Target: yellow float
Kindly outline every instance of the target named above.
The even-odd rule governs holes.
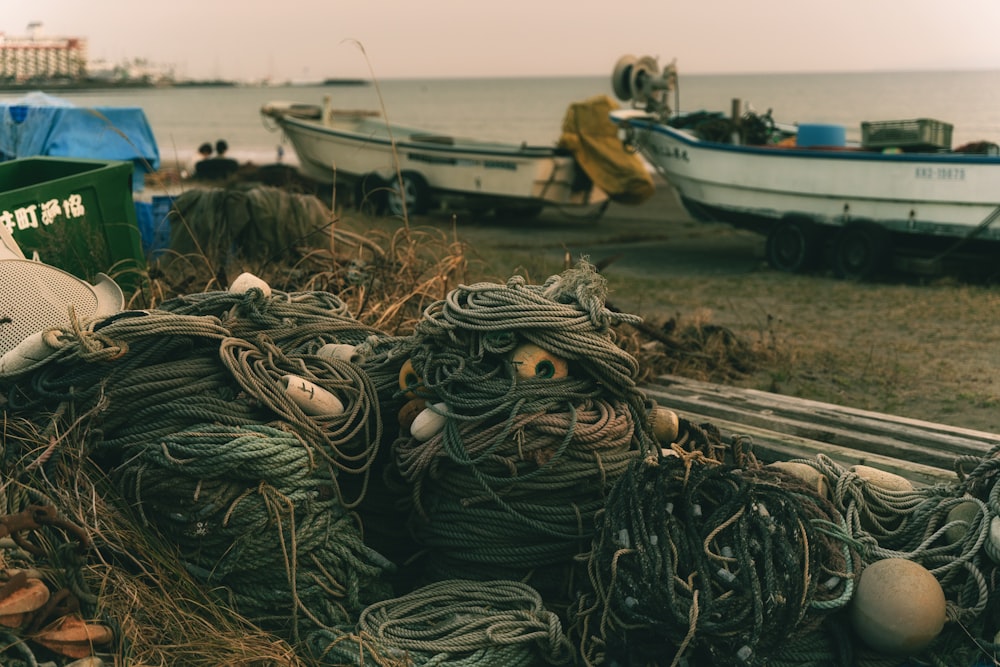
[[[519,378],[527,378],[558,379],[568,377],[568,365],[567,361],[532,343],[525,343],[514,350],[511,357],[511,361]]]

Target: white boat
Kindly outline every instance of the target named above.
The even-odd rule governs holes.
[[[610,112],[626,143],[636,148],[674,188],[686,210],[696,219],[729,223],[766,235],[766,258],[775,269],[800,272],[828,262],[840,277],[867,278],[887,267],[938,270],[950,260],[1000,253],[1000,225],[992,226],[1000,215],[1000,159],[995,145],[984,142],[950,151],[951,126],[929,118],[862,123],[862,143],[848,146],[843,126],[814,124],[778,125],[768,115],[743,114],[736,104],[730,114],[705,112],[672,114],[666,101],[677,76],[671,65],[661,70],[654,59],[624,56],[615,67],[611,82],[619,99],[633,101],[633,108]]]
[[[421,214],[443,205],[461,205],[475,211],[492,210],[500,215],[514,214],[526,218],[537,214],[546,206],[601,208],[608,200],[607,193],[595,185],[568,150],[546,146],[518,145],[461,138],[387,123],[377,112],[333,110],[327,98],[322,106],[284,102],[270,102],[261,109],[262,116],[275,122],[295,148],[302,173],[321,183],[350,186],[355,202],[377,212],[385,210],[394,215]]]

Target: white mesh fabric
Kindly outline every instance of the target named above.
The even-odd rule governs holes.
[[[69,309],[72,304],[78,319],[85,320],[94,316],[98,307],[98,299],[91,285],[57,268],[36,261],[11,259],[0,261],[0,355],[11,349],[30,335],[53,326],[63,326],[69,324]]]

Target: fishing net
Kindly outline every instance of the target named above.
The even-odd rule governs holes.
[[[816,626],[825,614],[844,607],[851,597],[855,558],[838,530],[841,520],[831,504],[786,474],[764,468],[738,468],[679,448],[668,455],[635,460],[614,486],[601,516],[588,569],[593,592],[581,600],[576,613],[582,655],[588,664],[647,664],[671,655],[674,666],[683,658],[698,664],[757,664],[796,636]]]

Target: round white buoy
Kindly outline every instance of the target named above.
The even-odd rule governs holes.
[[[822,497],[830,498],[830,489],[826,476],[816,468],[806,463],[795,461],[776,461],[765,466],[766,468],[777,469],[794,476],[802,480]]]
[[[281,377],[286,394],[302,411],[311,416],[327,417],[343,414],[345,409],[340,399],[332,393],[304,378],[294,375],[288,374]]]
[[[445,415],[440,413],[446,409],[445,403],[436,403],[420,411],[413,420],[410,426],[410,435],[418,441],[425,442],[437,434],[443,429],[446,419]]]
[[[966,523],[951,526],[945,530],[944,539],[947,544],[954,544],[963,540],[968,533],[969,529],[979,513],[981,509],[978,503],[971,501],[964,501],[953,506],[949,511],[946,518],[946,523],[950,523],[954,521],[961,521]]]
[[[268,283],[247,271],[241,274],[231,283],[228,292],[236,294],[244,294],[252,288],[257,288],[262,290],[264,296],[271,297],[271,289]]]
[[[568,364],[566,360],[551,353],[532,343],[526,343],[521,345],[512,352],[511,362],[514,366],[516,374],[522,378],[532,378],[555,379],[565,378],[568,374]]]
[[[909,655],[918,652],[932,642],[942,630],[946,619],[946,600],[939,582],[928,570],[916,562],[897,558],[875,561],[863,570],[850,605],[850,616],[853,630],[872,649],[888,655]]]
[[[348,344],[329,343],[322,346],[316,351],[316,355],[328,360],[338,360],[357,363],[362,360],[358,354],[356,346]]]
[[[655,406],[650,412],[649,419],[654,436],[661,445],[668,445],[673,443],[679,435],[679,418],[675,412],[667,408],[660,406]]]

